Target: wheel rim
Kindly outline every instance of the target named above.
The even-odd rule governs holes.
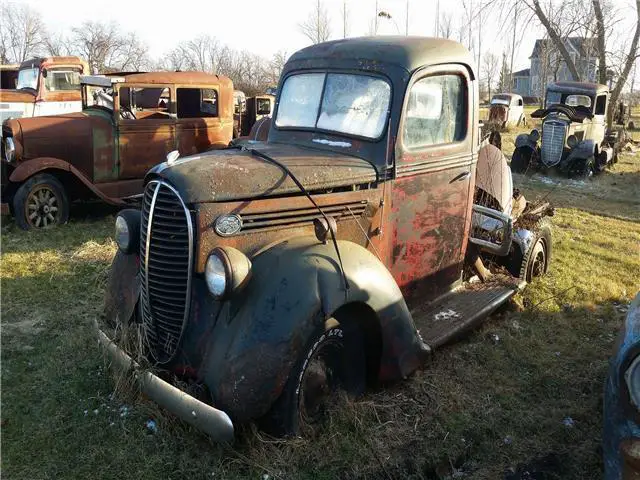
[[[59,217],[59,200],[55,193],[50,187],[45,185],[34,188],[30,193],[27,200],[26,219],[30,226],[37,228],[43,228],[57,224]]]
[[[341,345],[337,342],[327,342],[310,358],[300,382],[299,401],[300,430],[305,433],[309,433],[323,418],[334,394],[340,384],[339,375],[339,360],[341,356]]]
[[[542,276],[546,271],[546,246],[544,242],[540,239],[536,244],[532,253],[532,257],[530,271],[530,275],[532,279]]]

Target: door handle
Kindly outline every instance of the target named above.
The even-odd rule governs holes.
[[[471,175],[471,173],[470,171],[466,171],[466,172],[461,173],[455,177],[450,181],[450,183],[454,183],[454,182],[467,180]]]

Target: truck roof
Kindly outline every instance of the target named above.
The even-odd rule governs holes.
[[[162,72],[158,72],[136,73],[123,76],[125,82],[129,83],[136,82],[134,83],[161,84],[197,84],[202,85],[211,84],[232,87],[232,82],[228,77],[220,75],[210,74],[202,72],[189,71],[169,72],[166,71]]]
[[[49,57],[34,57],[30,59],[23,61],[20,65],[20,69],[24,68],[28,68],[34,65],[40,65],[44,64],[53,65],[57,64],[66,65],[85,65],[85,62],[80,57],[74,56],[53,56]]]
[[[372,36],[335,40],[310,46],[294,53],[288,61],[309,60],[320,58],[327,58],[356,60],[366,60],[392,64],[399,66],[411,72],[423,66],[445,63],[454,63],[463,64],[469,67],[471,71],[474,61],[466,47],[455,41],[439,38],[411,36]]]
[[[547,90],[550,90],[562,92],[572,92],[590,94],[608,93],[609,89],[606,85],[596,83],[588,82],[563,81],[547,84]]]

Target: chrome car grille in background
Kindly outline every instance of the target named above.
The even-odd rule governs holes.
[[[542,129],[541,158],[542,162],[548,166],[554,166],[561,161],[566,135],[566,124],[560,121],[552,120],[544,122]]]
[[[189,312],[189,306],[193,257],[193,229],[190,213],[176,191],[169,184],[159,181],[152,181],[146,186],[143,198],[140,238],[141,308],[143,327],[147,345],[154,359],[159,363],[167,363],[175,356]]]

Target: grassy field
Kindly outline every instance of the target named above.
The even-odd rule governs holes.
[[[115,248],[112,233],[113,211],[90,215],[76,211],[69,226],[44,233],[24,233],[10,222],[2,227],[1,281],[2,305],[2,477],[16,480],[110,478],[152,479],[273,478],[427,478],[522,479],[526,478],[601,479],[600,447],[602,392],[609,357],[628,302],[639,288],[640,256],[640,155],[624,155],[615,168],[584,184],[549,183],[537,177],[515,178],[528,198],[546,196],[558,207],[553,221],[554,255],[549,275],[534,284],[464,340],[436,352],[424,369],[405,381],[352,402],[345,401],[315,438],[283,440],[268,438],[251,426],[243,427],[233,448],[215,445],[198,432],[173,420],[143,399],[116,394],[90,325],[101,309],[106,273]],[[151,419],[158,425],[155,434],[145,424]],[[547,476],[526,477],[525,470]]]

